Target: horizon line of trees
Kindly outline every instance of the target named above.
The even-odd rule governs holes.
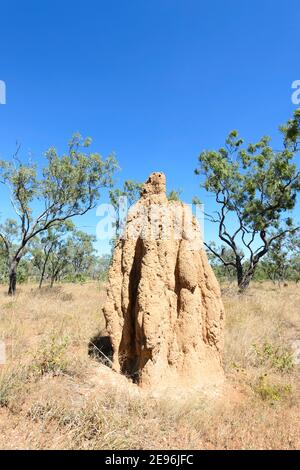
[[[130,206],[137,201],[142,183],[126,180],[122,189],[114,188],[114,173],[119,168],[114,153],[105,159],[98,153],[90,152],[91,138],[83,139],[80,134],[75,134],[69,143],[67,152],[61,156],[53,146],[44,155],[44,166],[40,169],[31,161],[24,163],[19,157],[19,147],[11,160],[0,160],[0,182],[9,192],[9,197],[17,219],[8,219],[0,225],[0,281],[8,281],[8,294],[15,295],[17,282],[24,278],[37,277],[41,288],[46,279],[52,285],[62,279],[78,279],[82,276],[94,278],[96,271],[100,269],[93,245],[95,238],[77,229],[72,221],[75,216],[83,215],[95,208],[99,200],[102,189],[108,189],[111,203],[116,210],[115,233],[112,248],[122,232],[118,201],[120,197],[126,196]],[[236,130],[232,131],[221,148],[201,152],[195,173],[201,177],[200,186],[215,197],[216,212],[206,215],[207,219],[216,225],[221,246],[211,242],[205,243],[211,262],[219,275],[235,276],[239,291],[244,293],[253,278],[264,275],[274,280],[283,279],[299,271],[299,251],[300,223],[292,219],[291,212],[295,209],[300,189],[300,171],[295,160],[300,147],[300,109],[279,129],[283,137],[281,150],[271,148],[271,139],[265,135],[257,142],[246,145]],[[169,200],[179,200],[181,191],[172,190],[168,195]],[[195,198],[194,203],[200,203],[199,199]]]
[[[29,246],[26,253],[23,257],[19,264],[17,274],[17,284],[28,282],[37,282],[40,289],[46,283],[52,288],[55,283],[66,282],[85,282],[89,280],[105,281],[111,259],[111,254],[97,255],[94,245],[95,237],[77,229],[71,222],[65,226],[61,227],[53,227],[41,236],[35,238]],[[5,252],[0,246],[0,284],[9,282],[9,269]]]
[[[271,246],[267,254],[258,266],[253,277],[253,281],[271,281],[275,285],[281,286],[289,282],[300,283],[300,241],[298,237],[291,235],[287,237],[277,239],[275,243]],[[221,246],[222,258],[228,262],[225,266],[210,250],[207,249],[207,254],[215,273],[220,281],[232,283],[236,281],[236,272],[233,266],[229,263],[234,257],[234,253],[228,248]],[[212,244],[212,248],[215,249],[215,244]],[[249,260],[244,263],[248,264]]]

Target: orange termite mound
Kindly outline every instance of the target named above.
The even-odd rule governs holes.
[[[218,282],[209,264],[202,242],[200,228],[189,207],[181,202],[167,200],[166,193],[166,181],[164,173],[152,173],[142,189],[141,197],[129,212],[123,236],[118,242],[115,248],[107,286],[107,299],[103,310],[113,349],[113,369],[130,377],[136,383],[143,386],[158,386],[164,383],[204,384],[212,382],[216,383],[223,379],[222,359],[224,310]]]

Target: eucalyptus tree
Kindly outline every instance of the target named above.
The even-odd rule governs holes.
[[[268,252],[274,242],[289,233],[296,233],[298,229],[289,215],[295,207],[297,195],[300,188],[300,172],[296,164],[296,158],[299,148],[300,124],[300,111],[297,109],[292,119],[280,128],[283,135],[283,144],[281,150],[275,150],[270,146],[270,137],[264,136],[256,143],[245,146],[237,131],[232,131],[226,139],[225,146],[217,150],[204,151],[200,154],[198,166],[195,171],[197,175],[202,175],[201,185],[210,193],[214,195],[217,208],[214,214],[206,214],[208,219],[217,225],[219,238],[223,244],[232,250],[233,258],[229,260],[224,259],[220,250],[216,250],[211,244],[206,243],[207,248],[226,266],[231,266],[235,270],[239,290],[243,291],[248,287],[260,261]]]
[[[14,243],[12,243],[4,226],[0,228],[0,238],[5,248],[8,261],[9,287],[9,294],[14,295],[16,291],[17,275],[18,266],[27,249],[30,242],[38,235],[56,225],[64,222],[76,216],[83,215],[95,207],[100,195],[100,188],[111,187],[113,174],[118,165],[113,154],[104,159],[97,153],[89,151],[91,139],[83,139],[80,134],[75,134],[68,145],[68,151],[61,156],[53,146],[45,153],[44,158],[45,164],[40,171],[33,162],[23,163],[16,154],[11,161],[0,160],[0,182],[10,190],[10,201],[18,219],[17,228],[18,233],[14,235]]]
[[[2,239],[0,239],[0,283],[2,283],[5,281],[7,274],[7,263],[5,246],[4,245]]]
[[[275,240],[270,247],[266,256],[262,262],[262,266],[269,279],[275,284],[276,283],[280,285],[289,277],[289,273],[291,266],[291,253],[289,250],[286,237],[282,237]]]
[[[41,234],[34,239],[31,250],[32,262],[33,266],[38,270],[39,274],[39,288],[41,289],[46,275],[48,274],[47,271],[48,263],[51,255],[57,248],[61,240],[69,233],[75,229],[74,223],[70,220],[63,223],[59,223],[56,227],[56,225],[51,226],[48,230],[41,232]]]
[[[167,195],[168,200],[171,201],[180,201],[180,197],[182,192],[182,189],[177,189],[179,190],[172,189]]]
[[[72,236],[68,237],[66,245],[68,255],[73,279],[76,280],[80,279],[82,277],[88,276],[90,270],[95,263],[96,262],[94,242],[96,241],[96,237],[79,230],[73,230]]]
[[[111,265],[111,258],[112,260],[111,254],[106,253],[98,257],[96,262],[94,274],[94,278],[96,278],[101,281],[102,281],[106,280],[110,265]]]
[[[72,271],[71,256],[68,247],[68,239],[62,238],[56,240],[53,247],[48,259],[47,264],[47,275],[50,281],[50,287],[53,287],[54,283],[60,280],[64,277],[68,275]]]
[[[290,254],[290,268],[292,276],[292,277],[296,282],[300,282],[300,232],[292,234],[288,238],[288,247]]]

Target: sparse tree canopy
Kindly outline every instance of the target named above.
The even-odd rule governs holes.
[[[51,256],[55,251],[57,251],[61,244],[63,239],[68,233],[72,233],[75,229],[74,225],[71,220],[68,220],[63,223],[60,223],[56,226],[54,225],[47,230],[42,232],[33,240],[31,249],[32,263],[34,267],[38,270],[40,277],[39,284],[39,288],[41,288],[43,284],[46,274],[48,274],[47,270]]]
[[[279,151],[273,149],[270,144],[270,138],[265,136],[259,142],[245,146],[237,131],[232,131],[226,140],[225,146],[216,151],[203,151],[199,157],[199,164],[195,172],[204,177],[202,183],[204,188],[215,195],[215,200],[219,208],[214,215],[207,215],[208,219],[218,225],[218,232],[220,240],[234,252],[233,260],[225,260],[220,252],[215,250],[210,244],[206,244],[213,254],[219,258],[225,266],[232,266],[236,271],[238,285],[241,291],[247,288],[261,259],[268,251],[272,243],[286,234],[296,232],[297,228],[286,214],[295,207],[297,193],[300,188],[300,173],[296,166],[295,157],[298,150],[299,130],[299,119],[297,111],[294,118],[281,128],[284,135],[284,142],[283,149]],[[247,256],[241,253],[240,245]]]
[[[72,269],[72,275],[73,279],[79,279],[84,276],[84,274],[88,272],[90,267],[94,263],[95,259],[95,249],[93,244],[96,240],[95,236],[88,234],[80,230],[74,230],[72,236],[68,238],[67,244],[67,248]]]
[[[262,263],[263,268],[269,278],[273,283],[277,283],[280,285],[283,281],[287,279],[291,261],[290,253],[288,248],[286,238],[282,237],[275,240],[270,247],[268,252]]]
[[[6,161],[0,160],[0,182],[9,188],[12,205],[19,220],[10,227],[14,240],[13,244],[6,225],[0,228],[0,237],[4,245],[9,263],[9,294],[14,294],[16,289],[16,274],[19,263],[25,253],[29,243],[40,233],[75,216],[85,214],[96,205],[100,195],[100,189],[104,187],[110,187],[112,183],[112,176],[117,166],[115,158],[112,154],[105,160],[97,153],[89,152],[88,149],[91,143],[91,139],[84,139],[77,133],[69,143],[68,152],[60,156],[55,148],[50,148],[45,155],[46,165],[40,170],[32,163],[23,164],[16,153],[12,161]]]
[[[179,189],[177,190],[173,189],[168,193],[168,197],[167,195],[169,201],[180,201],[180,198],[182,191],[183,190]]]

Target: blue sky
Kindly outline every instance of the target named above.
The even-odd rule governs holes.
[[[298,0],[277,1],[259,0],[217,0],[213,1],[175,0],[47,1],[1,2],[0,55],[0,79],[7,83],[7,105],[0,105],[0,158],[9,158],[15,148],[15,141],[21,142],[24,158],[30,152],[39,163],[43,151],[54,144],[62,152],[75,130],[93,138],[93,148],[105,156],[115,150],[122,171],[117,177],[119,185],[126,179],[145,180],[151,171],[165,171],[169,188],[183,188],[182,198],[188,203],[195,194],[199,196],[209,211],[214,208],[211,197],[199,188],[199,180],[193,173],[200,151],[221,146],[227,133],[236,127],[247,140],[254,141],[263,134],[271,134],[279,145],[278,125],[286,120],[296,107],[291,101],[291,83],[300,78],[299,46],[300,4]],[[77,222],[94,234],[98,220],[94,211]],[[7,198],[0,191],[2,219],[9,214]],[[206,225],[206,239],[216,239],[215,229]],[[98,242],[99,251],[105,251],[108,245]]]

